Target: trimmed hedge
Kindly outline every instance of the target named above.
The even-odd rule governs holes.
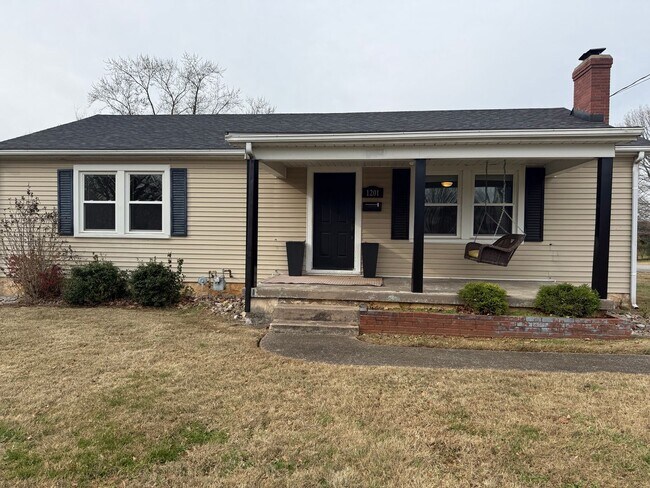
[[[146,263],[142,263],[132,272],[129,280],[131,293],[132,298],[138,303],[145,306],[162,307],[172,305],[179,302],[184,285],[184,276],[182,272],[182,259],[177,260],[177,271],[173,270],[171,264],[171,255],[169,255],[167,265],[154,259]]]
[[[505,290],[496,284],[480,282],[466,284],[459,292],[459,297],[466,307],[475,313],[483,315],[504,315],[508,310],[507,294]]]
[[[598,293],[586,285],[577,286],[567,283],[548,285],[540,287],[535,300],[535,307],[546,313],[553,315],[567,317],[585,317],[593,315],[599,308],[600,304],[600,299]]]
[[[126,274],[111,262],[100,260],[96,255],[92,262],[71,268],[70,277],[64,282],[63,297],[66,302],[73,305],[96,305],[123,298],[128,295]]]

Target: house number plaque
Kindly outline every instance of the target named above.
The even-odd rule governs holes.
[[[383,188],[375,186],[370,186],[363,188],[363,198],[383,198]]]

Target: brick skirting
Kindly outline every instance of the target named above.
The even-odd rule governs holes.
[[[466,315],[417,312],[402,312],[372,310],[360,313],[360,333],[377,333],[392,334],[458,336],[467,337],[508,337],[531,338],[584,338],[615,339],[626,338],[631,335],[631,324],[625,320],[614,317],[589,318],[495,316]]]

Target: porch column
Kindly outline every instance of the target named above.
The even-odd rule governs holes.
[[[423,293],[423,268],[424,246],[424,222],[426,163],[426,159],[416,159],[414,166],[414,207],[413,250],[412,263],[411,286],[411,291],[417,293]]]
[[[597,177],[595,232],[592,277],[592,288],[598,292],[601,298],[606,299],[608,291],[608,279],[610,235],[612,192],[613,166],[613,158],[598,158]]]
[[[250,312],[251,308],[251,300],[252,288],[256,286],[257,263],[258,223],[259,170],[259,161],[256,159],[247,159],[247,166],[246,207],[246,237],[245,260],[245,299],[244,308],[245,312]]]

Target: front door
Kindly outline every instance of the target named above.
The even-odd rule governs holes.
[[[326,270],[354,270],[355,228],[355,173],[314,173],[313,202],[313,233],[313,269]]]

